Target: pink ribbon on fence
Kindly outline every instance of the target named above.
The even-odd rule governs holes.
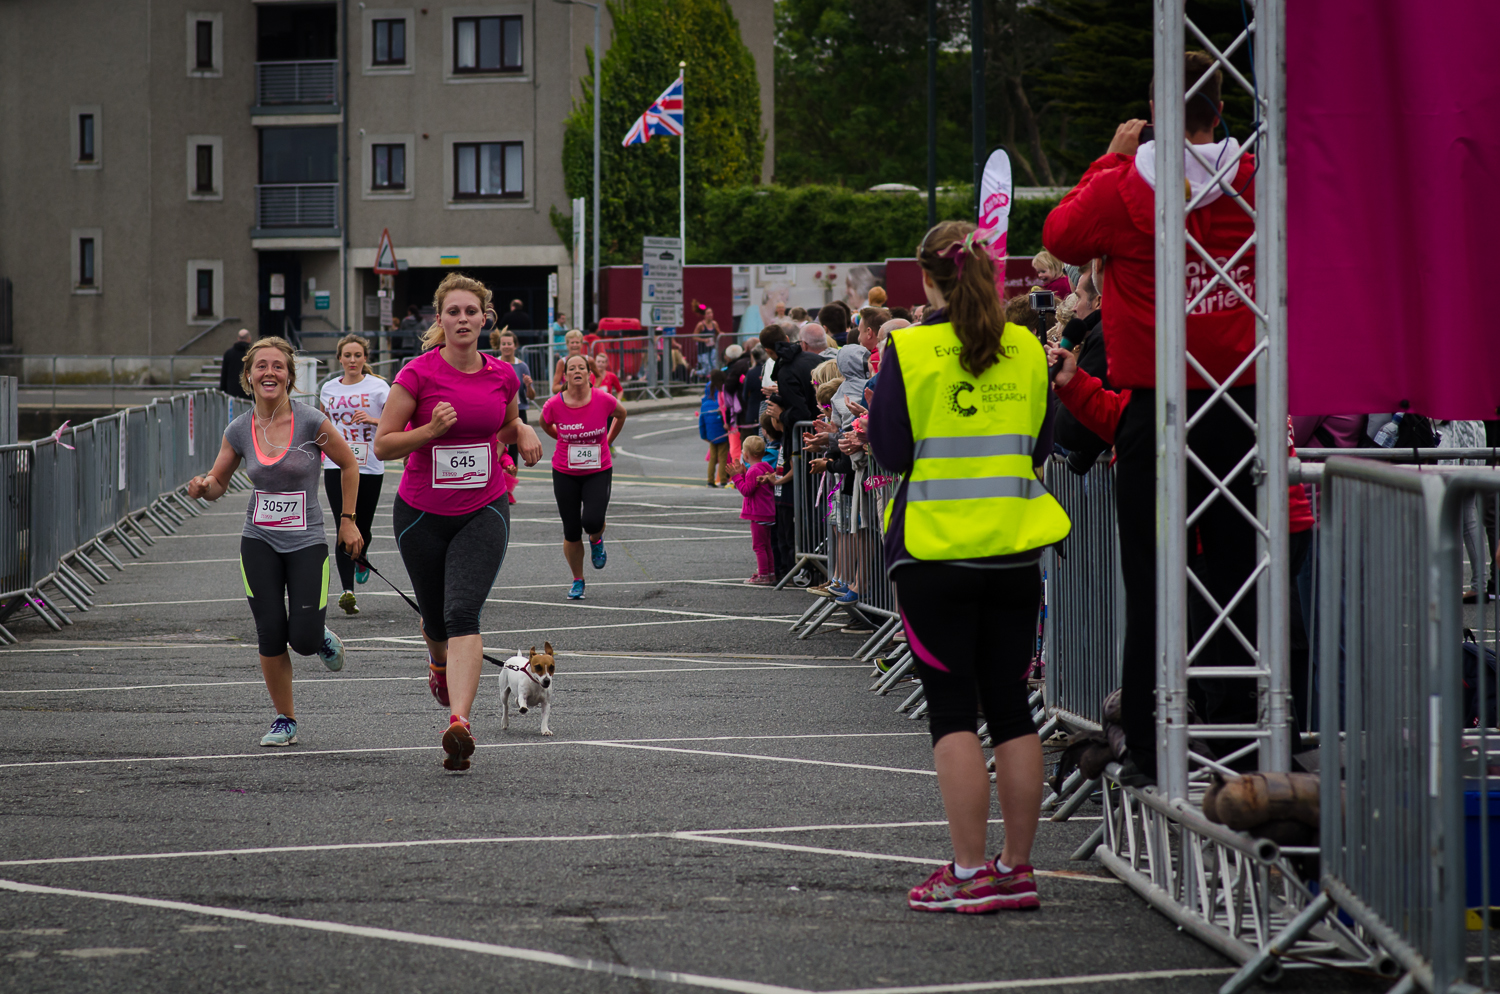
[[[882,475],[871,477],[866,479],[863,484],[865,492],[870,492],[878,488],[883,487],[889,484],[893,481],[892,477]]]
[[[65,420],[50,437],[56,444],[73,451],[75,447],[66,443],[61,441],[61,435],[69,426],[69,421]]]

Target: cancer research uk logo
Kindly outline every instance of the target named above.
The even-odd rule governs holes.
[[[952,411],[962,417],[969,417],[977,414],[978,408],[970,404],[962,403],[961,398],[965,401],[969,399],[966,395],[972,394],[975,388],[974,384],[964,381],[960,381],[948,387],[947,394],[950,407]]]

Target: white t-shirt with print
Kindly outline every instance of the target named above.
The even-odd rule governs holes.
[[[375,424],[353,422],[355,413],[362,410],[375,421],[379,420],[390,391],[389,383],[379,377],[367,374],[358,384],[344,385],[341,376],[333,378],[323,384],[320,393],[320,404],[331,422],[353,448],[360,463],[360,473],[370,475],[378,475],[384,473],[384,463],[375,457],[374,448]],[[338,467],[325,455],[323,459],[324,468],[333,469]]]

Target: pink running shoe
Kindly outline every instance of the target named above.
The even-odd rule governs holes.
[[[453,771],[467,770],[471,764],[469,758],[476,749],[469,722],[453,714],[450,718],[450,723],[441,740],[445,756],[443,762],[444,768]]]
[[[429,657],[429,690],[438,702],[444,707],[450,706],[446,675],[446,666],[439,666]]]
[[[963,882],[954,875],[952,862],[931,875],[926,881],[909,892],[908,904],[913,910],[942,911],[975,914],[995,912],[1003,909],[1034,908],[1039,906],[1031,867],[1020,867],[1003,877],[998,875],[993,862],[988,862],[972,879]]]

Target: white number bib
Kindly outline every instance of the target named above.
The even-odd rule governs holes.
[[[433,487],[445,489],[469,489],[486,487],[490,481],[491,465],[491,449],[487,443],[467,446],[436,446],[432,451]]]
[[[357,462],[362,466],[367,462],[369,450],[369,443],[350,441],[349,445],[355,456]]]
[[[597,470],[601,468],[602,459],[601,454],[601,446],[597,444],[568,443],[568,469],[581,470]]]
[[[252,521],[259,527],[288,530],[304,530],[307,526],[305,510],[306,493],[301,491],[284,493],[255,491],[254,497]]]

